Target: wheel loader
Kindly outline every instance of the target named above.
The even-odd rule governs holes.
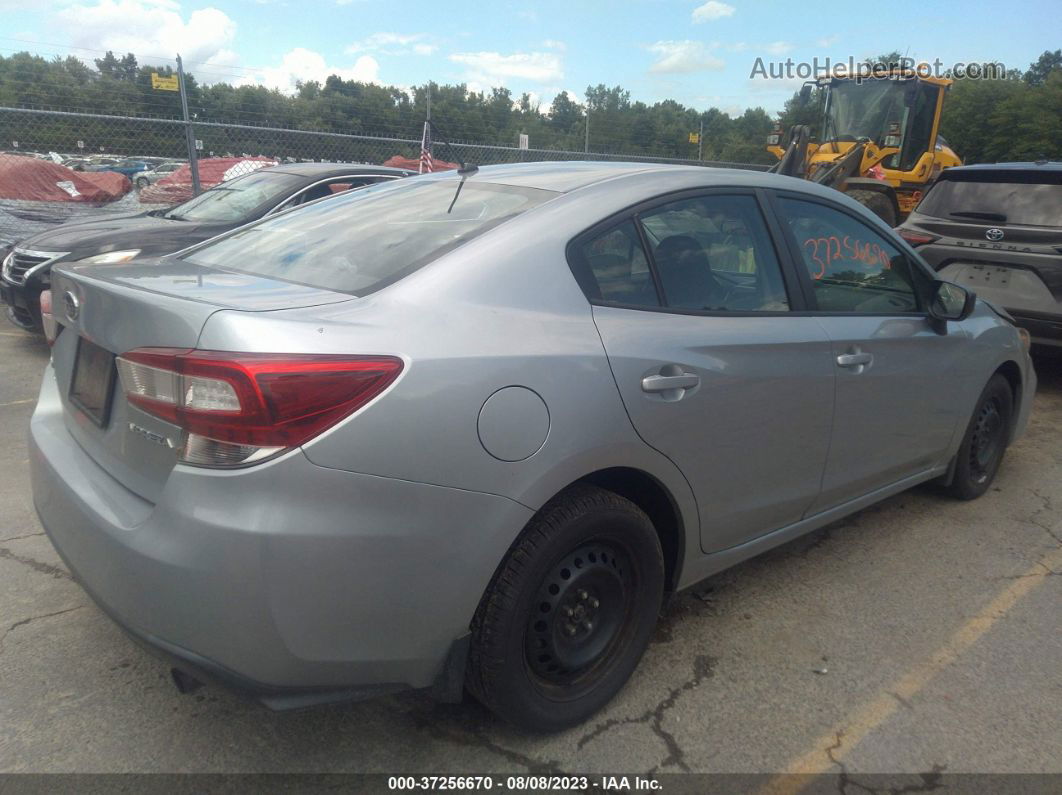
[[[806,125],[794,125],[786,135],[779,124],[767,138],[767,150],[780,159],[770,170],[776,173],[803,178],[834,187],[868,207],[892,227],[899,223],[910,213],[942,169],[963,163],[939,134],[944,95],[952,80],[918,75],[914,70],[895,68],[873,77],[826,76],[805,83],[800,92],[800,103],[806,107],[816,90],[823,114],[817,131]]]

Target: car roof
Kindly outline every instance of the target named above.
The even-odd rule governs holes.
[[[1013,162],[987,163],[957,166],[945,169],[942,174],[978,172],[983,171],[1062,171],[1062,161],[1038,161],[1034,162]]]
[[[680,177],[694,175],[698,180],[726,184],[747,184],[751,182],[779,187],[777,175],[767,175],[760,169],[738,169],[637,162],[548,161],[540,162],[485,166],[466,176],[472,180],[512,186],[548,190],[561,193],[567,193],[608,181],[623,181],[627,178],[655,175]],[[444,179],[457,177],[459,172],[448,170],[435,173],[427,178]],[[804,186],[812,185],[802,180],[792,180]]]
[[[417,173],[404,169],[356,163],[305,162],[285,164],[269,167],[269,171],[314,178],[326,178],[333,175],[356,174],[390,175],[405,176]]]

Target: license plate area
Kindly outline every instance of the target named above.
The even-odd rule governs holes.
[[[84,338],[79,337],[69,395],[70,402],[100,428],[107,426],[115,382],[116,370],[112,353]]]
[[[974,263],[966,265],[963,281],[972,286],[992,287],[1003,288],[1009,285],[1011,269],[1006,267]]]

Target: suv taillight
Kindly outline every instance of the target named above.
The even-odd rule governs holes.
[[[933,242],[939,239],[939,236],[926,233],[901,228],[897,230],[900,236],[912,246],[915,247]]]
[[[188,434],[180,454],[183,461],[204,466],[237,466],[258,462],[314,438],[379,395],[398,377],[404,365],[400,358],[385,356],[366,356],[236,353],[160,348],[140,348],[117,357],[118,371],[127,400],[139,409],[180,427]]]

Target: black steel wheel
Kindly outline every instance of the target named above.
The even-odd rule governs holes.
[[[570,488],[543,507],[517,540],[484,595],[472,625],[472,646],[466,680],[469,690],[497,714],[524,728],[551,732],[583,722],[621,690],[643,654],[656,621],[663,595],[664,569],[659,539],[650,520],[635,504],[613,493],[590,485]]]
[[[950,494],[961,499],[973,499],[980,496],[989,488],[997,473],[1009,441],[1014,407],[1014,398],[1009,382],[1001,374],[996,374],[989,381],[978,400],[956,458],[952,483],[947,487]]]

